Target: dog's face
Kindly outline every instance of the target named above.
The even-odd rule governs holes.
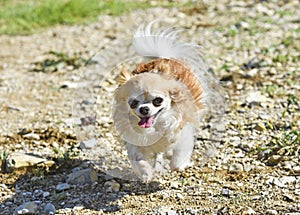
[[[114,114],[119,117],[113,117],[115,121],[122,120],[120,117],[128,117],[131,124],[135,127],[142,129],[147,129],[152,128],[159,124],[160,125],[168,123],[173,123],[171,120],[175,121],[183,118],[182,116],[184,111],[188,111],[189,111],[189,107],[185,107],[185,110],[182,110],[182,104],[186,101],[193,101],[185,92],[188,91],[177,81],[161,75],[153,73],[143,73],[133,77],[124,84],[120,86],[115,95],[116,102],[119,104],[119,110],[116,112],[124,112],[124,114],[116,113]]]
[[[143,128],[149,128],[153,126],[160,115],[161,114],[165,112],[170,111],[169,110],[171,106],[171,98],[167,95],[162,92],[151,92],[143,91],[145,92],[141,92],[138,94],[134,93],[133,95],[129,95],[128,102],[129,108],[131,113],[140,119],[138,123],[139,126]]]

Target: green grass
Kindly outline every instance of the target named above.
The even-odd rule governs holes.
[[[25,34],[30,34],[44,28],[60,24],[83,24],[95,21],[100,14],[108,14],[117,16],[117,15],[137,9],[144,9],[152,7],[154,6],[146,1],[120,0],[0,0],[0,34],[16,35]],[[178,3],[158,0],[156,6],[165,6],[163,7],[179,6]],[[186,6],[185,4],[180,6]]]

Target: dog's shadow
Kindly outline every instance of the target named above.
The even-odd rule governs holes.
[[[139,180],[131,181],[113,177],[104,172],[98,171],[97,170],[98,180],[92,184],[76,185],[68,184],[70,185],[68,189],[61,191],[57,191],[56,186],[59,184],[66,182],[67,176],[75,166],[84,161],[80,160],[73,160],[75,165],[64,164],[44,173],[41,169],[38,170],[41,173],[37,174],[37,169],[28,169],[20,173],[16,176],[16,173],[7,173],[2,175],[6,175],[7,179],[12,178],[13,174],[16,178],[13,183],[7,183],[8,180],[1,182],[9,188],[13,188],[14,192],[10,197],[1,202],[0,214],[13,214],[16,208],[23,203],[33,201],[38,202],[39,207],[38,214],[46,214],[42,206],[49,202],[55,206],[56,212],[67,208],[71,209],[77,206],[80,208],[94,210],[100,212],[116,212],[122,209],[121,199],[125,196],[132,195],[144,195],[161,190],[160,184],[156,182],[145,183]]]

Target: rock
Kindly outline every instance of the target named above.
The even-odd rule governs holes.
[[[247,209],[242,212],[242,215],[255,215],[256,213],[252,208],[248,207]]]
[[[234,163],[229,166],[229,171],[228,169],[229,173],[237,173],[243,171],[243,165],[239,163]]]
[[[278,178],[274,178],[273,183],[275,185],[281,188],[285,188],[288,187],[284,184],[286,183],[284,183],[280,180]]]
[[[55,210],[55,206],[51,203],[47,203],[44,207],[44,212],[48,214],[55,214],[56,208]]]
[[[6,160],[6,167],[5,167],[8,171],[12,171],[15,169],[27,167],[36,166],[41,166],[50,167],[55,163],[54,161],[50,161],[44,158],[38,157],[39,156],[23,153],[15,153],[8,155],[8,157]]]
[[[176,215],[177,214],[175,210],[168,210],[167,213],[167,215]]]
[[[21,214],[36,214],[36,213],[38,209],[38,205],[35,202],[31,201],[33,202],[28,202],[24,203],[16,208],[14,212],[14,215]]]
[[[112,181],[108,181],[104,183],[104,187],[107,193],[108,192],[118,192],[120,190],[121,186],[119,183],[114,180],[110,180]]]
[[[35,140],[40,140],[40,136],[38,134],[34,133],[29,133],[22,136],[26,139]]]
[[[269,215],[277,215],[278,213],[276,210],[270,209],[266,211],[266,214]]]
[[[266,127],[261,123],[259,123],[257,124],[252,128],[258,131],[262,131],[261,132],[266,130]]]
[[[288,202],[295,202],[295,198],[293,196],[288,194],[284,194],[283,197],[284,200]]]
[[[45,198],[51,195],[50,194],[50,193],[46,191],[47,192],[43,192],[42,196]]]
[[[251,70],[247,72],[247,76],[249,77],[253,77],[256,76],[259,70],[256,68],[252,69]]]
[[[92,169],[82,169],[84,170],[79,170],[72,173],[68,175],[66,182],[72,184],[81,184],[79,185],[87,184],[91,184],[98,181],[98,176],[96,172]]]
[[[296,173],[300,173],[300,166],[295,166],[291,169]]]
[[[176,194],[177,198],[182,199],[185,197],[180,193],[178,193]]]
[[[278,164],[282,159],[282,156],[278,155],[272,155],[269,159],[268,158],[267,165],[274,166]]]
[[[246,98],[246,103],[249,104],[257,104],[262,103],[267,101],[267,98],[266,97],[262,95],[260,91],[255,91],[248,93],[248,94]]]
[[[280,181],[284,184],[292,184],[296,182],[296,177],[294,176],[284,176],[280,178]]]
[[[79,147],[82,149],[91,149],[95,147],[97,143],[98,142],[94,139],[88,139],[90,140],[85,140],[81,142]]]
[[[67,183],[61,183],[56,186],[56,191],[60,192],[66,190],[68,190],[70,187],[71,186]]]
[[[230,189],[226,188],[223,188],[221,191],[221,195],[225,196],[226,197],[231,197],[229,196],[233,193]]]

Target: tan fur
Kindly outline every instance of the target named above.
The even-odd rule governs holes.
[[[203,105],[201,101],[202,89],[199,83],[199,82],[191,70],[182,63],[177,60],[169,59],[157,59],[146,63],[142,63],[138,64],[136,68],[132,73],[134,75],[147,72],[153,73],[153,72],[166,75],[170,77],[174,78],[182,83],[187,87],[190,92],[195,103],[198,109],[202,109]]]

